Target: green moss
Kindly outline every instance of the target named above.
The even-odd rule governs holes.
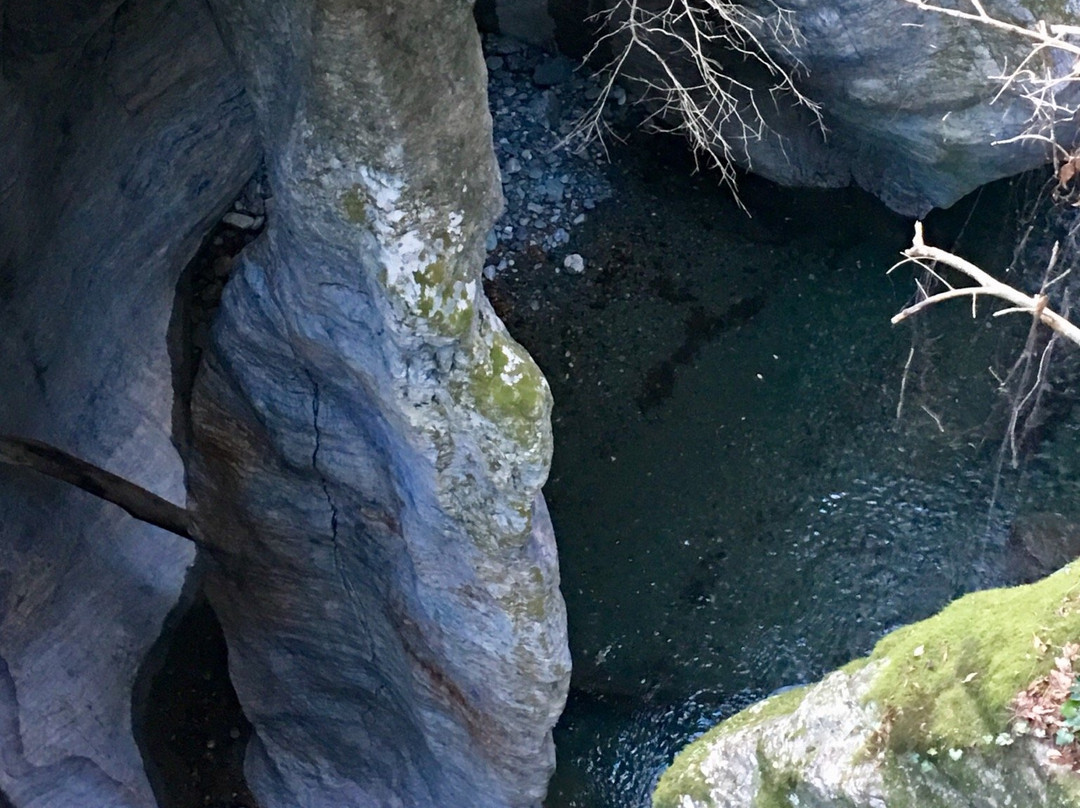
[[[708,802],[709,789],[701,772],[701,765],[710,747],[718,738],[736,731],[793,713],[805,697],[807,688],[803,686],[789,690],[766,699],[732,716],[709,730],[678,753],[672,764],[662,775],[653,794],[653,808],[678,808],[680,795],[687,795],[699,801]]]
[[[877,703],[885,719],[885,743],[893,753],[922,752],[930,748],[973,747],[1005,730],[1010,719],[1009,705],[1017,692],[1049,669],[1050,656],[1035,649],[1034,637],[1053,648],[1080,637],[1080,565],[1071,566],[1034,585],[972,593],[958,600],[932,618],[893,632],[880,641],[869,658],[883,662],[866,698]]]
[[[358,185],[354,185],[351,189],[345,192],[342,197],[342,207],[348,220],[357,224],[364,224],[368,222],[367,203]]]
[[[490,349],[474,366],[470,375],[470,391],[480,413],[493,422],[507,428],[508,434],[522,445],[531,445],[541,429],[550,407],[550,395],[546,381],[538,367],[525,350],[500,332],[494,332]]]
[[[763,747],[759,744],[756,752],[760,781],[760,786],[754,797],[751,808],[789,808],[798,803],[793,803],[791,796],[795,793],[799,780],[794,772],[786,770],[778,770],[772,763],[764,752]]]
[[[652,808],[679,808],[683,796],[687,796],[698,802],[708,804],[710,797],[709,787],[701,770],[701,765],[705,760],[709,747],[704,740],[715,728],[698,740],[692,743],[679,753],[670,767],[662,774],[652,795]]]

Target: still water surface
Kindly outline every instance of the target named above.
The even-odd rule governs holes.
[[[963,303],[928,313],[917,332],[888,323],[913,290],[910,270],[886,274],[910,239],[910,223],[856,192],[796,192],[749,181],[744,199],[754,216],[748,219],[705,178],[691,178],[681,162],[660,159],[630,147],[612,169],[618,194],[570,246],[590,261],[586,278],[517,279],[503,290],[507,296],[543,298],[538,312],[508,317],[511,329],[545,368],[556,398],[554,464],[546,490],[557,532],[575,668],[569,707],[556,732],[559,761],[547,808],[638,808],[647,804],[656,777],[680,746],[716,721],[778,687],[809,681],[863,653],[888,629],[924,617],[966,591],[1007,582],[1004,544],[1015,515],[1050,510],[1073,514],[1080,503],[1078,425],[1066,417],[1022,469],[997,475],[1001,425],[990,367],[1009,363],[1026,329],[971,318]],[[1009,262],[1018,191],[1006,182],[930,221],[928,239],[997,268]],[[913,343],[916,347],[898,419],[901,378]]]

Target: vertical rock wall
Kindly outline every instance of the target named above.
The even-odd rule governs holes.
[[[256,102],[273,193],[266,232],[246,253],[230,282],[194,394],[191,493],[202,533],[215,547],[206,587],[229,641],[231,675],[256,733],[247,761],[249,781],[265,808],[292,806],[538,806],[554,761],[550,731],[563,705],[570,669],[554,543],[540,490],[550,460],[550,394],[541,373],[492,312],[478,284],[485,237],[500,204],[481,54],[469,3],[433,0],[389,4],[367,0],[212,0],[213,8]]]
[[[91,3],[10,1],[0,9],[0,431],[47,440],[182,504],[185,497],[181,462],[171,443],[171,372],[166,340],[177,277],[205,229],[256,166],[252,113],[205,6],[195,0],[139,0]],[[140,664],[178,595],[193,551],[185,541],[135,521],[87,495],[28,473],[0,468],[0,789],[16,806],[150,806],[154,804],[131,732],[131,687]]]

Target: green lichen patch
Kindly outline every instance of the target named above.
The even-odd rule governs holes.
[[[469,390],[479,412],[490,421],[504,429],[505,433],[524,446],[532,446],[545,428],[551,405],[549,387],[539,368],[523,348],[497,330],[492,336],[489,350],[483,351],[471,370]]]
[[[416,302],[414,313],[423,319],[439,333],[449,336],[462,336],[471,324],[474,312],[469,285],[456,279],[453,272],[449,269],[446,258],[438,258],[421,268],[413,271],[412,278],[417,290]]]
[[[341,205],[347,219],[351,222],[358,224],[366,224],[368,221],[368,203],[365,194],[362,193],[360,186],[355,185],[342,195],[341,200]]]
[[[760,779],[760,785],[754,798],[752,808],[791,808],[799,802],[791,799],[798,787],[799,781],[796,772],[777,768],[765,753],[763,745],[759,743],[757,750],[757,760]]]
[[[679,808],[681,797],[685,795],[705,804],[709,804],[709,788],[700,767],[713,744],[721,737],[793,713],[801,703],[807,692],[806,686],[785,691],[762,701],[732,716],[709,730],[680,751],[669,768],[661,776],[653,794],[653,808]]]
[[[924,755],[928,749],[967,748],[990,743],[1008,728],[1011,701],[1030,681],[1048,670],[1052,649],[1080,637],[1080,565],[1072,565],[1033,585],[974,593],[961,598],[930,619],[894,631],[879,642],[869,659],[883,661],[866,698],[876,703],[884,719],[883,742],[895,754],[913,752]]]

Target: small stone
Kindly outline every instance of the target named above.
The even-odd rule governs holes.
[[[490,252],[492,250],[498,245],[498,237],[496,231],[493,229],[488,232],[485,243],[486,250]]]
[[[534,299],[529,302],[529,308],[534,312],[539,310],[540,304],[538,300]]]
[[[533,82],[540,88],[552,87],[565,82],[573,75],[574,63],[566,57],[557,56],[543,62],[536,67],[533,73]]]
[[[522,163],[515,157],[510,157],[506,162],[505,168],[504,170],[506,174],[511,175],[518,173],[522,170]]]
[[[575,274],[580,274],[584,272],[585,268],[585,262],[583,257],[579,254],[575,253],[571,253],[566,256],[563,261],[563,267],[569,272]]]
[[[576,226],[583,224],[586,220],[586,216],[584,213],[580,213],[572,219],[572,224]]]
[[[542,178],[544,173],[542,168],[538,166],[531,166],[528,171],[528,175],[531,179],[538,180]]]
[[[495,266],[488,264],[483,269],[483,277],[488,280],[494,280],[497,271]]]
[[[587,210],[593,210],[596,206],[596,202],[591,198],[586,198],[583,202],[583,207]]]
[[[212,739],[206,742],[206,748],[210,750],[213,750],[216,746],[216,742]]]
[[[497,72],[503,69],[505,65],[505,61],[501,56],[495,55],[487,57],[485,61],[489,72]]]
[[[229,737],[234,740],[236,740],[240,738],[241,733],[239,729],[234,727],[229,730]]]
[[[560,227],[552,234],[552,239],[555,245],[561,245],[569,242],[570,238],[569,233],[564,229]]]
[[[233,258],[229,256],[219,256],[214,259],[212,267],[214,275],[219,279],[228,277],[232,270],[233,264]]]
[[[231,211],[222,218],[223,223],[242,230],[248,230],[255,229],[256,225],[256,219],[246,214]]]
[[[609,96],[610,99],[619,106],[623,106],[626,102],[627,96],[625,89],[618,85],[613,86]]]
[[[558,202],[563,198],[564,190],[564,186],[562,182],[555,178],[548,178],[543,185],[543,191],[547,199],[552,202]]]

